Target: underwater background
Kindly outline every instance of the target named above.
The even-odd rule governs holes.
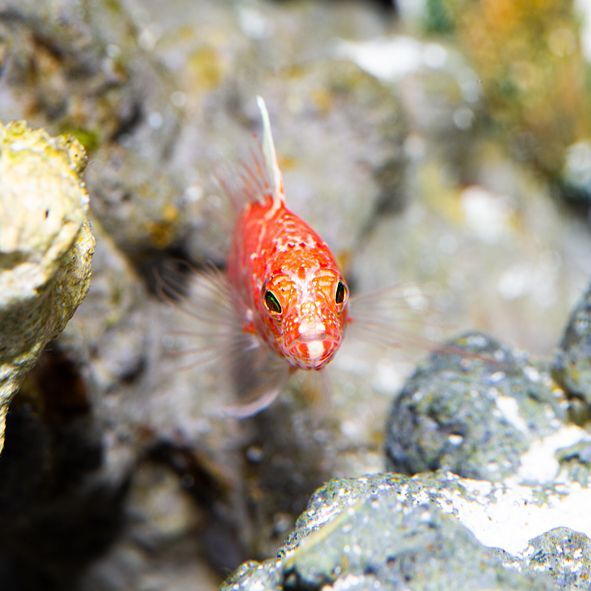
[[[591,490],[591,291],[591,4],[586,0],[433,0],[388,2],[221,0],[0,0],[0,424],[6,424],[0,462],[0,590],[303,590],[586,589],[591,575]],[[353,293],[369,293],[400,284],[400,310],[389,340],[347,341],[330,367],[328,388],[320,381],[294,378],[272,407],[242,422],[217,412],[233,401],[237,376],[175,356],[170,330],[186,323],[182,310],[159,296],[158,278],[170,274],[184,285],[188,265],[198,274],[212,264],[223,269],[228,244],[227,209],[212,177],[220,163],[239,161],[245,140],[260,129],[255,97],[263,96],[269,109],[289,207],[309,222],[329,244],[344,269]]]

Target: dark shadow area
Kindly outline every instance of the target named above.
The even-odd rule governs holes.
[[[128,483],[115,483],[104,480],[99,475],[103,462],[101,437],[92,417],[84,383],[74,366],[60,351],[45,352],[12,406],[7,421],[6,446],[0,458],[0,586],[3,591],[74,590],[78,577],[86,566],[105,551],[118,534],[122,525],[122,506]]]

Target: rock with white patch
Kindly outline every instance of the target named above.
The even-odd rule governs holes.
[[[563,423],[564,411],[547,372],[533,365],[527,358],[483,334],[468,333],[433,353],[411,376],[394,402],[388,422],[386,447],[389,465],[392,469],[412,474],[426,470],[447,469],[465,477],[497,481],[512,476],[526,482],[550,481],[557,475],[559,467],[553,451],[580,440],[584,433],[578,429],[557,435]]]
[[[530,569],[549,573],[554,578],[557,589],[585,590],[589,588],[589,580],[591,576],[591,563],[589,557],[591,553],[591,539],[585,534],[566,527],[557,527],[531,540],[523,555]]]
[[[379,589],[420,591],[458,589],[458,580],[462,589],[584,589],[589,571],[587,560],[591,522],[585,509],[591,501],[591,492],[588,488],[574,487],[569,492],[562,487],[550,485],[538,486],[508,485],[464,479],[440,472],[409,477],[392,474],[381,474],[353,479],[333,480],[317,491],[277,556],[262,563],[250,562],[243,565],[222,587],[222,591],[310,589]]]

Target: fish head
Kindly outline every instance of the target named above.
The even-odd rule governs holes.
[[[272,345],[292,366],[302,369],[320,369],[330,362],[341,345],[347,318],[348,288],[342,275],[335,268],[323,269],[317,265],[301,265],[293,272],[283,272],[271,278],[265,283],[261,292],[261,303],[274,341]]]

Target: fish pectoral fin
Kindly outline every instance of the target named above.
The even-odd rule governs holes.
[[[251,417],[264,410],[274,402],[282,390],[282,385],[275,385],[260,393],[251,400],[238,404],[225,406],[222,410],[222,414],[225,416],[238,419],[243,419]]]
[[[249,356],[241,359],[234,365],[233,373],[237,403],[232,405],[226,405],[222,410],[223,414],[237,418],[245,418],[254,415],[268,407],[277,397],[285,387],[290,375],[290,367],[285,361],[263,345],[256,350]]]
[[[226,368],[259,348],[261,342],[254,331],[247,330],[243,331],[243,319],[236,307],[233,296],[233,289],[224,272],[210,266],[205,271],[192,269],[182,274],[171,271],[159,277],[157,288],[162,302],[171,304],[168,322],[170,327],[161,338],[162,355],[180,360],[179,369],[187,369],[217,363]]]

